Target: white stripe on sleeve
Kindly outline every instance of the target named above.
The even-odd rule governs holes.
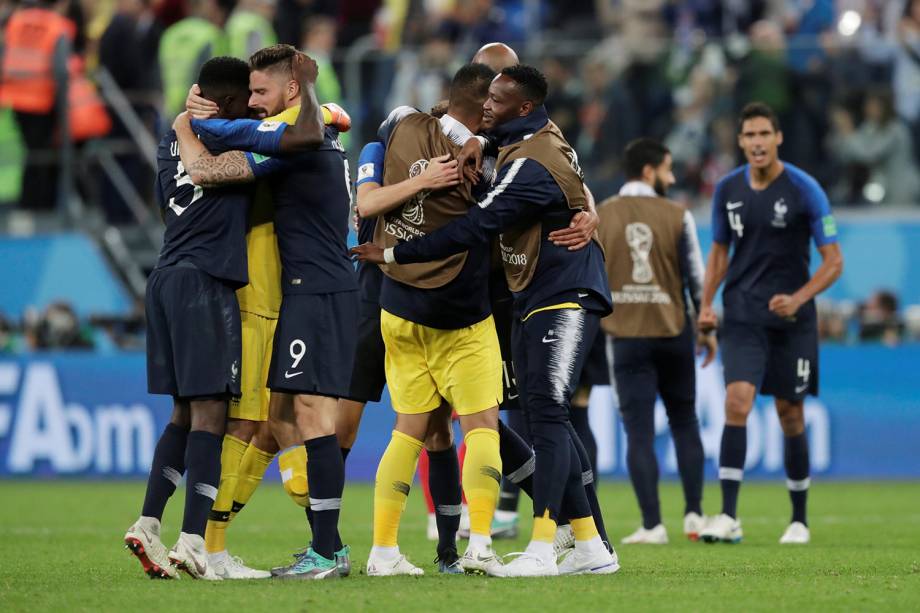
[[[511,184],[521,168],[528,158],[517,158],[512,164],[500,183],[491,190],[479,203],[480,208],[486,208],[491,205],[494,199],[502,193]]]

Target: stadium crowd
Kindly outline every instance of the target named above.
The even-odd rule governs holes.
[[[256,48],[278,41],[297,45],[319,60],[322,76],[316,88],[320,99],[347,103],[358,128],[357,140],[366,143],[389,108],[408,103],[425,109],[444,97],[449,78],[469,52],[490,40],[504,40],[523,50],[523,58],[544,70],[551,82],[547,107],[579,152],[596,191],[611,194],[623,181],[620,155],[625,144],[641,134],[663,139],[674,153],[677,198],[693,205],[707,202],[716,178],[739,161],[731,116],[752,99],[763,100],[776,109],[786,130],[783,157],[814,175],[828,191],[835,205],[917,204],[920,188],[915,152],[920,136],[920,1],[863,0],[798,2],[774,0],[748,2],[636,0],[578,1],[479,0],[467,2],[244,0],[116,0],[93,2],[63,0],[49,5],[76,24],[73,48],[90,69],[106,68],[152,133],[159,135],[181,106],[188,78],[207,57],[227,52],[245,58]],[[120,150],[118,161],[139,186],[152,183],[137,154]],[[110,223],[134,222],[131,213],[101,189],[102,203]],[[17,143],[16,123],[5,115],[0,122],[4,146]],[[129,143],[127,130],[117,115],[108,137]],[[21,2],[0,1],[0,22],[5,21]],[[4,198],[16,200],[18,189],[4,185]],[[15,183],[17,174],[6,172],[2,181]],[[7,167],[17,161],[8,153],[3,161]],[[48,207],[47,199],[26,206]]]

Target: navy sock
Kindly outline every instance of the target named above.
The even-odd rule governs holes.
[[[164,430],[156,446],[148,479],[147,488],[141,514],[143,516],[161,519],[167,502],[175,490],[185,470],[185,454],[188,435],[188,430],[170,422]]]
[[[807,436],[804,432],[798,435],[785,438],[784,460],[787,477],[787,486],[789,490],[792,507],[792,522],[800,522],[807,525],[807,515],[806,511],[810,469],[809,453]]]
[[[328,559],[334,559],[338,522],[344,485],[344,461],[335,435],[329,435],[305,441],[308,457],[307,472],[314,531],[312,547],[316,553]]]
[[[702,515],[701,501],[702,497],[704,476],[704,452],[700,435],[698,421],[695,416],[689,423],[671,424],[671,433],[675,448],[679,473],[681,479],[685,502],[684,514],[695,513]]]
[[[449,449],[438,451],[427,451],[429,460],[429,468],[428,483],[435,510],[439,539],[437,550],[439,554],[447,550],[456,548],[456,534],[459,528],[462,499],[460,477],[460,469],[456,446],[452,445]]]
[[[722,512],[733,518],[737,517],[737,503],[741,482],[743,478],[743,471],[746,454],[746,426],[724,426],[721,443],[719,475],[723,499]]]
[[[193,431],[189,433],[186,454],[186,463],[188,470],[186,489],[186,497],[182,532],[204,536],[209,513],[215,501],[221,473],[221,453],[223,437],[206,431]]]

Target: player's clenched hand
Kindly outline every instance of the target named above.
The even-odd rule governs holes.
[[[294,79],[301,83],[315,83],[318,76],[318,67],[315,61],[304,53],[297,52],[292,59],[292,71]]]
[[[358,261],[376,264],[383,264],[384,260],[383,249],[374,243],[365,243],[351,248],[350,254],[355,257]]]
[[[186,101],[186,108],[191,117],[197,119],[208,119],[217,116],[218,112],[218,107],[217,103],[206,99],[201,96],[201,89],[197,84],[193,84],[190,89]]]
[[[709,334],[699,333],[697,340],[697,346],[696,355],[702,355],[705,351],[705,356],[701,367],[707,367],[715,358],[717,350],[717,342],[715,334]]]
[[[702,306],[698,318],[698,327],[700,331],[705,333],[716,329],[718,322],[716,314],[714,310],[711,306]]]
[[[437,190],[455,186],[460,182],[457,171],[458,160],[452,160],[450,154],[446,154],[431,159],[425,170],[419,175],[422,188],[429,190]]]
[[[794,296],[786,294],[777,294],[772,297],[769,303],[769,310],[776,315],[783,318],[790,318],[794,317],[801,304]]]
[[[461,149],[457,156],[458,168],[458,179],[465,180],[473,184],[477,184],[481,173],[483,154],[482,146],[478,138],[470,138]]]
[[[549,233],[548,238],[557,246],[566,246],[570,252],[581,249],[587,246],[591,240],[599,223],[599,217],[595,212],[588,210],[584,210],[574,215],[568,227],[563,229],[553,231]]]

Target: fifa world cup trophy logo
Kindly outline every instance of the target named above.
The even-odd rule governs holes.
[[[423,203],[429,193],[429,190],[422,190],[414,197],[404,205],[402,216],[408,223],[418,226],[422,224],[424,220],[424,216]],[[412,164],[409,170],[409,177],[412,178],[418,176],[427,169],[429,162],[423,159],[417,161]]]
[[[632,278],[635,283],[647,284],[653,280],[653,272],[649,260],[649,256],[653,242],[653,234],[650,227],[646,224],[637,222],[626,225],[626,239],[633,262]]]

